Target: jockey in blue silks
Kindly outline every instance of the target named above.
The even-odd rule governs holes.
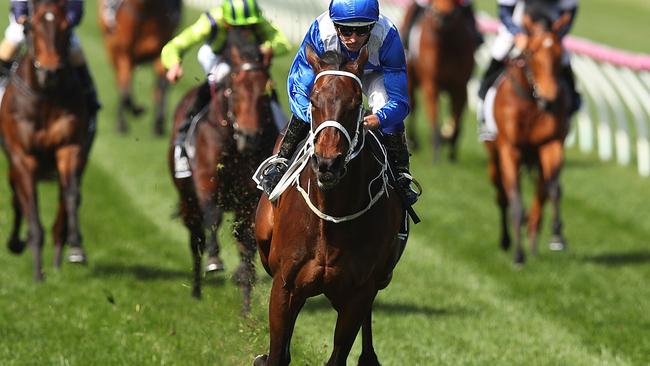
[[[5,32],[5,36],[0,45],[0,85],[4,85],[8,76],[15,57],[20,47],[25,41],[24,23],[28,20],[29,14],[29,5],[28,0],[11,0],[10,11],[10,22]],[[69,55],[70,61],[75,70],[84,90],[86,91],[90,113],[93,119],[100,105],[97,99],[96,91],[93,80],[89,72],[79,39],[74,32],[71,32],[70,46]],[[82,19],[84,11],[84,4],[83,0],[68,0],[66,4],[66,17],[71,27],[75,27],[79,25]]]
[[[288,89],[290,105],[293,115],[283,138],[282,144],[272,167],[265,172],[261,184],[267,194],[271,192],[288,168],[287,163],[294,153],[298,143],[306,137],[310,129],[310,94],[316,75],[307,61],[305,48],[308,44],[320,56],[327,51],[335,51],[343,54],[350,59],[356,59],[364,45],[368,47],[369,57],[362,80],[364,94],[373,113],[364,118],[364,127],[369,130],[381,129],[389,157],[393,162],[398,175],[398,185],[403,189],[409,204],[415,203],[418,195],[410,186],[412,178],[409,172],[409,155],[404,134],[404,120],[409,111],[405,54],[396,26],[386,17],[380,14],[378,0],[331,0],[328,10],[316,18],[308,31],[292,64],[288,78]]]

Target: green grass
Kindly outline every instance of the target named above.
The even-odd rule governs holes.
[[[545,248],[520,271],[511,266],[511,254],[498,251],[498,219],[493,190],[488,181],[484,153],[474,134],[474,121],[468,113],[459,164],[431,164],[428,146],[414,156],[412,169],[427,191],[416,207],[424,222],[416,227],[391,285],[377,297],[374,319],[375,345],[383,365],[646,365],[650,363],[650,289],[647,284],[650,277],[650,201],[648,180],[640,178],[633,167],[620,167],[570,150],[563,176],[565,232],[570,244],[568,252],[554,253]],[[100,115],[98,136],[84,180],[81,223],[90,262],[85,268],[66,264],[60,272],[53,271],[51,239],[48,231],[45,252],[46,283],[36,285],[32,280],[32,253],[14,256],[2,249],[0,258],[0,365],[250,365],[255,354],[266,352],[268,345],[267,306],[270,280],[262,271],[254,295],[251,317],[239,317],[240,293],[229,279],[239,260],[225,223],[222,233],[227,272],[204,284],[204,298],[197,302],[190,297],[191,264],[186,231],[179,221],[171,218],[177,199],[166,166],[167,140],[152,137],[151,114],[131,119],[132,132],[126,137],[115,134],[116,91],[94,20],[94,2],[90,2],[81,36],[105,105]],[[335,314],[323,297],[310,300],[298,320],[292,346],[295,365],[321,365],[330,355]],[[40,197],[43,224],[51,227],[56,195],[54,183],[42,183]],[[0,237],[7,237],[11,222],[8,183],[0,181]],[[201,74],[188,54],[187,73],[181,83],[173,87],[170,108]],[[136,75],[137,95],[152,110],[148,95],[153,81],[151,68],[140,69]],[[291,55],[275,61],[275,78],[281,91]],[[613,10],[648,11],[644,1],[628,1]],[[630,43],[639,28],[620,28],[630,36],[612,39]],[[591,0],[583,8],[600,6],[605,9],[606,0]],[[357,343],[348,364],[353,364],[360,351]],[[549,241],[548,223],[541,242]],[[6,171],[6,159],[0,159],[0,171]],[[634,44],[618,44],[633,49]],[[186,14],[188,22],[195,14]]]

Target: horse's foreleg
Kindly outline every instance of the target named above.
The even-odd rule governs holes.
[[[273,283],[271,287],[271,297],[269,301],[269,322],[270,344],[268,357],[264,356],[258,356],[258,360],[267,361],[264,363],[256,361],[255,366],[261,365],[266,366],[283,366],[288,365],[291,361],[291,338],[298,314],[305,304],[306,298],[302,296],[298,296],[290,292],[281,274],[277,273],[273,278]]]
[[[507,251],[510,247],[511,242],[508,230],[508,200],[503,185],[501,177],[501,171],[499,165],[499,157],[495,142],[486,140],[485,145],[488,152],[488,170],[489,176],[497,192],[497,203],[499,207],[501,228],[501,236],[500,245],[503,251]]]
[[[204,222],[198,200],[194,191],[193,181],[187,179],[175,180],[180,198],[180,213],[184,223],[189,231],[189,242],[193,263],[193,273],[192,296],[198,299],[201,297],[201,278],[202,274],[201,265],[201,261],[205,243],[205,239]]]
[[[81,175],[84,163],[82,157],[82,147],[79,145],[69,145],[56,151],[56,160],[59,177],[60,194],[65,208],[66,236],[65,240],[70,246],[68,257],[68,261],[75,263],[85,263],[87,259],[81,243],[82,239],[79,226],[78,214],[78,210],[80,203],[80,183]]]
[[[7,244],[8,248],[12,253],[19,254],[23,252],[26,246],[26,242],[20,239],[20,229],[22,222],[23,215],[21,209],[20,203],[16,189],[12,179],[10,183],[12,190],[12,204],[14,216],[14,220],[11,233],[8,240]]]
[[[504,190],[508,198],[509,205],[511,210],[511,216],[515,242],[514,263],[518,265],[525,263],[525,257],[522,246],[521,228],[524,217],[523,204],[520,191],[519,180],[520,152],[510,145],[505,144],[499,147],[499,164],[501,171],[501,176]]]
[[[220,257],[220,247],[218,239],[218,230],[222,222],[223,214],[222,209],[212,202],[204,206],[203,211],[203,215],[204,227],[208,230],[208,235],[206,245],[207,255],[206,272],[220,271],[224,270],[224,265],[222,260]]]
[[[242,289],[243,299],[242,315],[248,314],[250,310],[251,296],[252,288],[256,280],[254,261],[257,247],[255,241],[252,229],[252,207],[246,207],[236,212],[235,219],[235,223],[233,229],[234,235],[238,242],[238,246],[240,257],[240,264],[233,278],[234,282]]]
[[[535,257],[537,254],[537,248],[539,232],[542,220],[542,210],[547,197],[547,187],[545,179],[541,171],[540,170],[536,183],[534,198],[528,216],[528,233],[531,249],[531,254]]]
[[[450,142],[449,157],[450,161],[456,161],[458,152],[457,142],[461,132],[462,117],[467,101],[467,89],[464,84],[457,88],[451,93],[451,109],[452,113],[451,118],[451,124],[452,130],[444,135]]]
[[[119,92],[119,103],[117,121],[117,130],[121,133],[126,133],[128,130],[128,126],[126,120],[126,111],[128,110],[137,116],[143,111],[136,108],[133,102],[131,92],[131,86],[133,70],[133,65],[128,55],[124,54],[121,54],[115,57],[115,65],[117,76]]]
[[[415,93],[416,81],[415,74],[415,70],[413,66],[409,63],[408,76],[408,93],[410,104],[410,112],[408,116],[406,121],[407,125],[406,131],[407,137],[407,141],[412,151],[416,151],[420,149],[419,143],[417,137],[417,121],[415,116],[415,112],[417,107],[417,102]]]
[[[255,239],[257,243],[260,260],[267,273],[271,276],[273,276],[268,260],[273,233],[273,208],[271,203],[266,195],[262,195],[258,204],[256,213],[254,229]]]
[[[364,321],[362,325],[362,352],[358,361],[358,366],[380,366],[377,356],[374,350],[372,336],[372,310],[367,316]]]
[[[553,206],[552,221],[552,228],[553,232],[551,241],[549,245],[551,250],[564,250],[566,247],[566,241],[562,234],[561,205],[561,187],[559,179],[560,172],[563,162],[563,146],[561,141],[556,141],[542,148],[540,155],[542,169],[546,183],[546,188]]]
[[[345,366],[348,355],[361,326],[362,322],[367,321],[372,308],[372,304],[377,292],[370,289],[365,289],[365,291],[358,291],[345,297],[342,301],[333,298],[333,304],[338,313],[334,337],[333,351],[326,365],[329,366]]]
[[[438,161],[440,146],[442,141],[441,140],[440,127],[438,123],[438,90],[433,80],[428,80],[421,82],[424,100],[426,105],[432,133],[433,155],[433,161]]]
[[[34,158],[24,157],[23,159],[15,158],[10,169],[11,184],[15,189],[15,194],[20,205],[20,210],[26,218],[28,223],[28,229],[27,244],[31,247],[34,252],[34,277],[35,281],[42,281],[44,277],[42,270],[42,264],[43,228],[39,216],[36,187],[35,172],[37,164]],[[16,160],[20,160],[20,164],[15,163]]]
[[[60,194],[59,203],[57,211],[56,219],[52,230],[55,253],[54,254],[54,264],[55,268],[59,269],[61,265],[62,261],[62,255],[63,247],[65,243],[65,239],[67,235],[67,225],[65,205],[65,201],[61,191]]]
[[[154,94],[154,104],[156,109],[153,129],[155,135],[162,136],[164,133],[165,112],[167,107],[167,91],[169,83],[165,75],[165,70],[160,61],[159,57],[155,62],[155,66],[157,77],[157,82]]]

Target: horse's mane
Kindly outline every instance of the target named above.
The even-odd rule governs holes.
[[[337,71],[344,64],[348,61],[348,60],[346,56],[342,54],[332,50],[327,50],[321,57],[321,61],[328,65],[335,66],[336,66]]]
[[[552,7],[552,2],[545,0],[536,0],[532,1],[526,1],[525,13],[530,16],[534,23],[542,23],[546,30],[550,30],[555,19],[555,13]]]
[[[253,30],[243,29],[233,29],[227,33],[226,47],[236,47],[238,50],[242,59],[248,62],[261,62],[262,56],[261,52],[260,52],[257,40],[257,36]],[[228,52],[226,52],[226,57],[229,58],[230,56]]]

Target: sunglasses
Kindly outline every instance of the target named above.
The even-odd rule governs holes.
[[[373,27],[372,25],[360,26],[349,26],[337,25],[337,29],[340,33],[342,36],[349,37],[353,35],[351,34],[355,34],[358,36],[365,36],[369,34]]]

